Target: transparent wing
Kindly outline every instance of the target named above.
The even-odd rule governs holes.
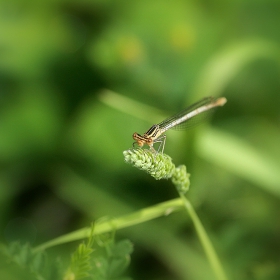
[[[181,130],[187,129],[194,126],[199,123],[210,117],[216,107],[214,107],[200,113],[198,113],[193,116],[191,116],[185,120],[181,122],[180,121],[183,117],[199,108],[210,104],[214,102],[215,102],[215,98],[211,97],[207,97],[193,104],[187,108],[172,116],[166,119],[160,123],[158,124],[160,129],[165,129],[163,128],[169,127],[172,129]],[[171,123],[175,123],[175,125],[170,127],[173,124]]]

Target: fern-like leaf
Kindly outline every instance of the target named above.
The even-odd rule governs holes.
[[[72,254],[70,267],[68,268],[66,273],[64,277],[64,280],[71,280],[82,279],[88,277],[90,272],[92,268],[91,261],[91,255],[93,251],[92,247],[94,239],[93,238],[94,226],[92,226],[92,228],[90,236],[89,236],[87,244],[83,243],[80,244],[75,252]]]
[[[13,242],[7,246],[1,243],[0,249],[1,253],[6,256],[7,262],[15,264],[27,273],[34,275],[34,279],[41,280],[57,280],[61,279],[61,271],[60,267],[59,260],[51,261],[53,262],[48,262],[47,256],[45,252],[41,251],[34,253],[30,245],[26,244],[23,245],[18,242]]]

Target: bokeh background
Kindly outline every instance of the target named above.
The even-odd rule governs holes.
[[[124,163],[122,152],[132,146],[132,132],[143,133],[152,125],[205,96],[225,96],[229,103],[218,109],[208,122],[188,132],[168,132],[165,152],[171,156],[176,165],[185,164],[191,174],[191,187],[189,197],[208,232],[230,279],[280,279],[280,103],[280,2],[276,0],[146,1],[80,0],[45,0],[41,1],[1,0],[0,5],[0,223],[1,241],[5,243],[18,239],[36,245],[88,225],[94,220],[104,217],[117,217],[177,197],[176,192],[170,181],[155,181],[146,174]],[[128,275],[136,279],[213,279],[213,275],[191,223],[185,213],[178,213],[119,231],[115,238],[128,238],[135,244]],[[1,264],[0,279],[22,279],[11,267]],[[78,244],[69,244],[50,250],[55,255],[67,255]]]

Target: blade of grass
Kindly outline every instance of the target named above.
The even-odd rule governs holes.
[[[183,206],[181,199],[174,199],[168,201],[151,206],[124,216],[104,221],[97,222],[95,225],[95,230],[94,235],[98,235],[104,233],[113,231],[127,227],[145,222],[154,219],[158,217],[165,216],[177,211],[182,210]],[[47,248],[65,243],[70,242],[88,237],[90,233],[91,229],[87,227],[59,237],[47,242],[40,245],[34,249],[36,251],[43,250]]]
[[[236,175],[246,180],[247,180],[260,187],[264,190],[280,197],[280,175],[279,170],[280,166],[278,165],[268,158],[262,155],[260,151],[254,149],[250,144],[231,134],[215,129],[204,129],[198,137],[196,144],[196,150],[200,157],[219,165]]]
[[[261,58],[272,59],[280,64],[279,50],[275,45],[267,41],[255,40],[248,40],[250,41],[232,44],[214,56],[212,58],[205,66],[197,80],[193,95],[196,99],[205,96],[220,96],[226,87],[235,76],[239,72],[247,65],[253,61]]]
[[[102,102],[108,106],[134,117],[139,118],[149,123],[154,122],[161,120],[166,117],[160,110],[129,98],[107,89],[105,89],[100,93],[99,98]],[[145,114],[142,113],[145,112]]]

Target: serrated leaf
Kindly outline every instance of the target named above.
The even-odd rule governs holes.
[[[126,257],[120,258],[114,258],[110,261],[109,272],[109,276],[113,278],[116,277],[120,276],[125,270],[129,264],[130,262],[130,258],[128,254]]]
[[[37,253],[34,256],[30,265],[31,270],[35,272],[38,272],[43,270],[46,264],[46,257],[45,252],[41,251]]]
[[[7,248],[6,246],[7,250],[7,253],[11,256],[13,256],[17,254],[21,249],[21,244],[20,246],[19,242],[12,242]]]
[[[58,258],[57,258],[51,267],[49,271],[49,277],[46,279],[51,280],[61,280],[62,278],[62,264],[60,259]]]
[[[106,277],[108,272],[109,267],[108,260],[103,257],[98,257],[93,260],[93,274],[94,278],[96,276]]]
[[[30,247],[28,244],[26,244],[22,246],[20,251],[19,252],[14,258],[14,259],[19,265],[23,266],[23,267],[28,265],[32,257],[31,255],[32,255]]]
[[[113,247],[112,253],[114,256],[115,257],[123,257],[132,253],[133,251],[133,244],[128,240],[123,240],[119,242]]]

